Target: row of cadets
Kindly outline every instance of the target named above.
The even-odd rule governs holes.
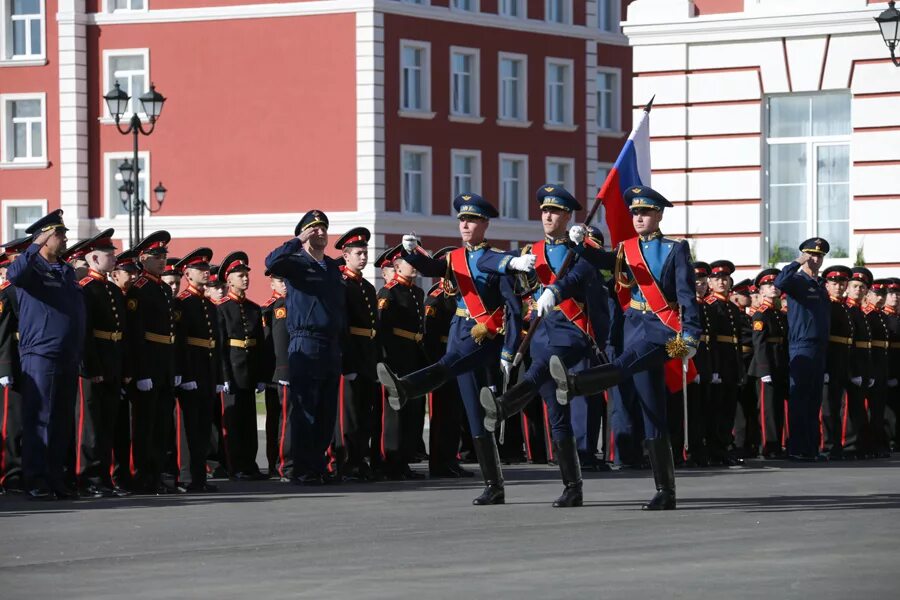
[[[290,379],[288,358],[289,336],[287,329],[286,286],[283,278],[266,270],[265,276],[269,276],[272,295],[262,306],[262,318],[267,351],[273,360],[271,381],[267,383],[265,394],[266,416],[265,426],[266,436],[266,453],[269,475],[287,482],[291,475],[293,464],[291,452],[291,405],[289,395]]]

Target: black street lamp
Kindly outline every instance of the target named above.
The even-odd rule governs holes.
[[[900,67],[900,58],[894,55],[898,46],[900,34],[900,10],[895,9],[895,0],[890,0],[888,8],[882,12],[879,16],[874,18],[878,24],[885,43],[889,49],[892,61],[894,65]]]
[[[132,114],[127,129],[121,129],[120,120],[127,111],[130,98],[126,92],[120,88],[120,84],[116,82],[113,89],[104,96],[110,115],[114,118],[117,129],[123,135],[133,134],[133,159],[131,163],[126,160],[119,168],[123,183],[119,188],[120,197],[129,214],[129,245],[132,246],[143,237],[143,217],[145,209],[153,214],[161,209],[166,190],[160,183],[154,191],[159,206],[155,211],[140,197],[139,182],[139,154],[138,143],[139,135],[149,136],[154,131],[156,122],[162,111],[166,98],[156,91],[154,84],[150,84],[150,90],[136,99],[140,101],[142,111],[147,115],[150,125],[148,129],[144,128],[138,115],[137,107],[133,106]]]

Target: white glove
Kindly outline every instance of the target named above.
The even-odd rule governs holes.
[[[537,315],[540,317],[545,313],[551,311],[556,304],[557,304],[556,297],[550,289],[544,289],[536,304]]]
[[[700,374],[696,375],[692,382],[692,383],[697,384],[700,382]]]
[[[182,376],[180,375],[175,375],[174,378],[174,385],[175,387],[179,387],[181,385],[182,381]]]
[[[179,387],[183,390],[188,391],[192,391],[198,389],[198,385],[196,381],[190,381],[182,383]]]
[[[505,359],[501,359],[500,364],[501,369],[502,373],[508,381],[511,376],[511,372],[513,368],[513,362]]]
[[[257,393],[261,393],[265,390],[266,384],[261,382],[257,383],[257,384],[255,389]]]
[[[354,381],[357,377],[357,373],[348,373],[343,376],[346,382],[347,381]]]
[[[697,348],[693,346],[687,346],[687,354],[684,358],[684,360],[689,360],[693,358],[696,354],[697,352]]]
[[[854,385],[858,387],[862,386],[862,380],[861,376],[858,376],[850,378],[850,382]]]
[[[405,251],[409,253],[414,252],[418,244],[418,239],[413,235],[409,234],[403,236],[402,241],[402,246]]]
[[[532,254],[525,254],[511,259],[508,264],[508,267],[513,270],[523,272],[529,272],[534,270],[535,260],[536,262],[536,256]]]
[[[718,384],[722,383],[719,373],[712,373],[711,379],[711,383],[714,384]]]
[[[230,394],[231,393],[230,388],[230,382],[226,381],[222,386],[222,390],[220,390],[226,394]]]
[[[898,386],[898,379],[894,378],[896,379],[889,379],[887,382],[888,387],[893,388]]]
[[[760,378],[761,381],[765,383],[770,384],[772,383],[772,379],[771,375],[765,375]]]
[[[828,384],[830,379],[829,374],[825,372],[823,382],[824,384]]]
[[[581,244],[584,240],[586,231],[585,228],[579,225],[575,225],[569,229],[569,239],[575,244]]]
[[[283,386],[290,386],[290,382],[288,381],[282,380],[278,380],[278,383]]]
[[[136,382],[136,386],[139,391],[143,392],[147,392],[153,389],[153,384],[152,379],[141,379]]]
[[[13,382],[13,377],[11,376],[3,376],[5,377],[0,377],[0,387],[5,387],[11,385]]]
[[[224,390],[224,385],[220,384],[217,384],[215,388],[215,393],[222,393]]]
[[[875,383],[875,379],[874,378],[870,378],[868,381],[868,386],[866,387],[870,388],[873,387]]]

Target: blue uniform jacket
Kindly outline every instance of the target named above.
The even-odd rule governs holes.
[[[515,352],[523,325],[522,306],[521,300],[515,293],[512,279],[499,274],[482,270],[479,266],[481,258],[486,255],[494,255],[507,258],[507,254],[483,244],[474,249],[467,250],[467,262],[480,298],[488,311],[492,312],[502,305],[506,306],[506,322],[502,357],[510,361]],[[404,251],[402,257],[424,275],[430,277],[446,277],[449,264],[447,258],[436,259],[417,253],[408,253]],[[466,309],[461,293],[456,293],[457,308]],[[462,328],[463,336],[469,336],[468,329]],[[505,265],[508,261],[508,257],[502,267],[502,273],[506,273]]]
[[[325,256],[325,269],[303,249],[299,239],[293,238],[271,252],[264,262],[271,273],[284,278],[288,289],[286,300],[287,314],[287,328],[291,338],[300,336],[320,338],[337,343],[345,335],[347,326],[346,293],[341,272],[337,261]]]
[[[789,346],[816,346],[823,349],[827,346],[830,327],[830,299],[824,285],[804,272],[799,270],[801,266],[798,262],[794,261],[785,266],[773,282],[776,287],[786,293],[789,297],[787,317]]]
[[[40,246],[32,244],[10,264],[7,274],[9,281],[19,289],[19,355],[34,354],[49,358],[59,358],[76,363],[80,360],[84,345],[86,321],[86,313],[82,288],[78,285],[73,267],[60,261],[61,268],[56,269],[39,254]]]

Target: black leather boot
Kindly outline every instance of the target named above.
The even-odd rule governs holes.
[[[492,505],[505,503],[505,495],[503,478],[498,450],[493,433],[483,436],[477,436],[473,438],[473,443],[485,483],[485,488],[481,495],[473,500],[473,505]]]
[[[643,510],[675,510],[676,504],[674,461],[670,442],[668,438],[646,439],[644,445],[647,450],[650,460],[657,491],[653,498],[643,506]]]
[[[522,411],[538,391],[530,382],[524,381],[515,385],[500,397],[496,397],[494,392],[491,388],[483,387],[480,394],[480,402],[485,411],[484,424],[487,431],[494,432],[502,421]]]
[[[549,367],[550,373],[557,386],[556,394],[557,402],[561,405],[566,405],[575,396],[591,395],[617,385],[621,379],[621,371],[610,363],[588,369],[576,374],[570,374],[561,359],[555,355],[550,358]]]
[[[436,363],[401,378],[396,375],[385,363],[377,363],[377,375],[380,382],[386,389],[389,403],[394,410],[400,410],[406,403],[410,399],[423,396],[437,388],[448,380],[449,372],[442,364]]]
[[[552,444],[559,466],[562,480],[565,486],[563,493],[558,499],[553,502],[553,507],[579,507],[583,505],[582,477],[580,463],[577,450],[575,437],[570,437],[559,441],[553,440]]]

